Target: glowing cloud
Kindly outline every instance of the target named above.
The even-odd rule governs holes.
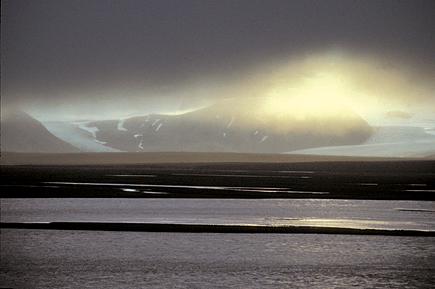
[[[284,131],[295,129],[310,129],[309,122],[318,127],[311,127],[313,132],[324,131],[326,123],[331,122],[331,126],[336,125],[336,134],[347,130],[347,122],[362,118],[367,121],[374,115],[384,114],[390,111],[402,111],[411,115],[425,111],[435,114],[435,79],[433,70],[423,73],[420,66],[403,58],[370,53],[354,54],[338,49],[328,51],[265,61],[261,65],[253,66],[246,70],[230,71],[226,76],[219,72],[214,75],[196,75],[179,83],[159,86],[118,83],[114,82],[110,87],[96,88],[89,91],[84,90],[77,93],[66,91],[62,92],[66,97],[59,97],[59,101],[51,101],[49,108],[46,102],[36,103],[29,102],[27,111],[32,115],[31,110],[35,109],[64,118],[69,115],[73,118],[86,117],[97,119],[117,118],[154,113],[177,114],[203,107],[213,103],[232,99],[242,103],[239,113],[244,116],[247,126],[250,122],[259,123]],[[227,103],[224,108],[230,113],[236,109]]]
[[[429,77],[420,75],[415,66],[374,55],[354,55],[340,51],[332,51],[327,53],[320,53],[277,64],[269,64],[250,72],[251,77],[216,90],[207,91],[203,94],[215,99],[221,99],[219,104],[215,106],[215,113],[222,115],[235,115],[239,117],[233,126],[252,129],[259,126],[281,133],[306,133],[326,135],[343,135],[357,130],[368,132],[367,120],[374,115],[385,115],[390,111],[404,111],[408,113],[435,110],[435,88]]]
[[[339,51],[334,51],[327,53],[314,55],[278,66],[268,81],[271,85],[266,93],[268,99],[276,99],[271,103],[295,103],[297,109],[289,109],[289,105],[284,106],[286,110],[302,119],[308,115],[332,116],[340,112],[333,107],[337,105],[346,106],[361,115],[377,111],[402,110],[411,110],[417,108],[430,107],[435,101],[435,92],[434,79],[427,75],[423,76],[416,67],[385,57],[370,55],[357,56]]]

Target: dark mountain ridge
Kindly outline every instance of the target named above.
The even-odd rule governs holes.
[[[49,153],[63,153],[80,152],[77,148],[66,142],[58,138],[51,133],[38,121],[26,113],[18,109],[13,108],[3,109],[2,107],[1,126],[1,151],[20,152]]]

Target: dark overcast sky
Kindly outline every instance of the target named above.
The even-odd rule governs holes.
[[[2,99],[47,98],[61,98],[65,91],[80,89],[86,91],[120,83],[135,85],[169,85],[204,75],[230,76],[236,71],[249,70],[250,66],[272,58],[287,57],[338,46],[357,51],[374,51],[397,54],[420,63],[428,69],[435,67],[435,0],[351,1],[266,1],[246,0],[213,1],[201,0],[197,1],[73,0],[24,0],[16,1],[2,0]]]

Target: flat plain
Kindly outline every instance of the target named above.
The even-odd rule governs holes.
[[[188,198],[326,198],[420,200],[435,200],[435,160],[425,159],[361,158],[260,154],[179,153],[143,153],[35,154],[20,154],[2,153],[1,179],[3,190],[2,197],[69,197]]]

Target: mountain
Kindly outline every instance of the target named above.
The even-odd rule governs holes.
[[[137,116],[120,120],[93,121],[86,124],[86,128],[94,133],[95,141],[102,143],[109,147],[123,151],[136,152],[182,151],[189,152],[231,152],[254,153],[280,153],[294,150],[328,146],[354,145],[362,143],[369,138],[372,132],[371,127],[361,118],[355,114],[342,119],[335,117],[326,120],[322,117],[302,120],[292,117],[285,118],[272,116],[270,114],[258,113],[258,107],[248,103],[222,102],[212,106],[188,113],[177,115],[154,114],[143,116]],[[349,116],[350,112],[346,111],[345,115]]]
[[[4,109],[2,107],[1,126],[1,151],[20,152],[54,153],[60,153],[79,152],[79,150],[70,144],[59,139],[52,134],[38,121],[26,113],[20,110],[12,108]]]

